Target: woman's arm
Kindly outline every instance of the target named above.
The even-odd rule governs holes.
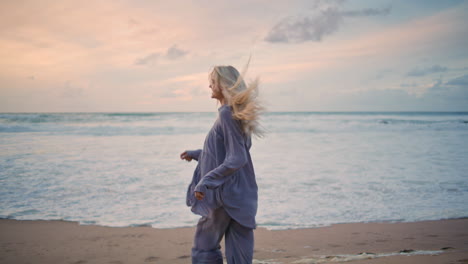
[[[195,192],[205,192],[206,188],[211,189],[217,188],[224,183],[229,175],[231,175],[246,164],[248,160],[245,145],[245,139],[241,130],[239,123],[233,119],[231,111],[227,110],[220,111],[220,122],[222,131],[224,138],[224,144],[226,151],[226,155],[223,163],[206,174],[200,181],[195,188]]]

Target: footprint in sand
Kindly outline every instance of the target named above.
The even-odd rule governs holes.
[[[333,244],[329,244],[327,245],[334,248],[339,247],[343,247],[341,245]]]
[[[388,240],[384,239],[380,239],[376,240],[376,242],[388,242]]]
[[[154,262],[158,260],[159,258],[158,257],[150,256],[151,257],[147,257],[145,260],[145,262]]]
[[[272,252],[278,253],[282,252],[286,252],[286,250],[282,249],[273,249]]]
[[[186,255],[181,255],[183,256],[179,256],[178,259],[183,259],[190,258],[190,256]]]
[[[75,264],[84,264],[88,262],[85,260],[79,260],[75,262],[72,263]]]

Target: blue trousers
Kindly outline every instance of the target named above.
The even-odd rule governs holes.
[[[223,257],[220,248],[220,242],[225,235],[225,249],[226,259],[228,264],[252,264],[254,243],[253,229],[242,226],[229,216],[222,206],[213,211],[206,217],[202,217],[198,222],[194,240],[194,246],[192,249],[192,264],[223,264]]]

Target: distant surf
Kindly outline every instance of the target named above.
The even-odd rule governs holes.
[[[259,208],[257,219],[259,226],[275,229],[315,227],[337,223],[389,221],[415,221],[467,217],[468,213],[468,127],[468,112],[279,112],[266,114],[262,121],[267,133],[265,139],[255,139],[251,150],[259,187]],[[186,163],[179,159],[180,151],[201,147],[205,136],[216,118],[216,112],[204,113],[0,113],[0,217],[18,219],[60,219],[107,226],[130,226],[149,225],[160,228],[193,226],[198,218],[185,205],[185,192],[196,162]]]

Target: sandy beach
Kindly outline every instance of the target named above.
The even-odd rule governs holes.
[[[363,223],[341,224],[318,228],[274,231],[258,228],[255,232],[255,263],[439,263],[468,263],[468,219],[453,219],[451,220],[429,221],[405,223]],[[190,252],[194,228],[158,229],[147,227],[107,227],[88,225],[80,225],[74,222],[60,221],[23,221],[7,219],[0,219],[0,240],[1,246],[0,263],[67,263],[71,264],[100,263],[116,264],[131,263],[190,263]]]

